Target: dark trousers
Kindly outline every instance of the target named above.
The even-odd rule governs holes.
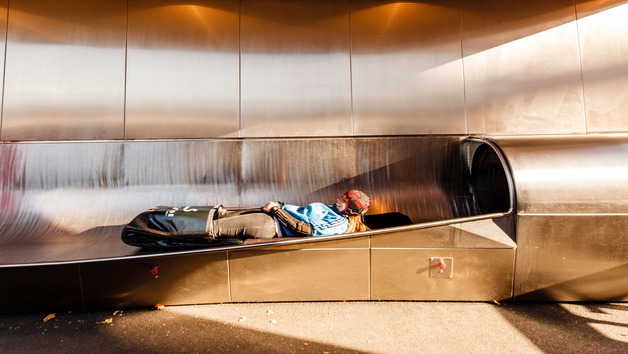
[[[273,218],[269,215],[260,210],[245,210],[243,211],[231,211],[217,219],[213,220],[213,230],[216,237],[243,238],[271,238],[276,236],[276,224]]]

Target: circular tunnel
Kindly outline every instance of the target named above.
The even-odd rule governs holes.
[[[501,212],[507,212],[512,206],[512,190],[505,164],[500,157],[494,147],[484,142],[474,151],[471,165],[470,186],[471,193],[476,207],[479,214],[485,214]]]

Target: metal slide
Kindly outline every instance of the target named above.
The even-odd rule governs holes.
[[[247,180],[254,170],[232,174],[234,161],[244,166],[257,159],[246,155],[258,151],[249,141],[133,142],[10,144],[3,147],[13,152],[5,167],[1,252],[0,278],[4,287],[11,290],[1,305],[3,313],[53,306],[80,308],[235,301],[366,299],[483,299],[511,297],[514,254],[514,186],[505,160],[496,145],[487,140],[452,137],[405,137],[400,138],[319,139],[296,139],[292,141],[258,141],[254,144],[276,144],[280,153],[285,143],[306,150],[323,143],[332,146],[331,155],[341,148],[368,164],[349,167],[359,175],[332,184],[324,180],[338,176],[323,174],[320,181],[295,175],[286,191],[269,171],[282,168],[283,155],[270,165],[256,166],[265,170],[257,184]],[[365,220],[374,229],[368,232],[324,237],[273,239],[269,241],[246,240],[243,244],[159,252],[127,246],[120,241],[121,229],[138,211],[157,204],[199,205],[204,199],[208,205],[226,197],[224,190],[216,196],[204,191],[232,188],[242,205],[251,197],[263,198],[273,192],[288,199],[291,188],[304,183],[331,184],[304,194],[295,194],[297,203],[332,196],[353,185],[368,186],[376,202]],[[423,264],[427,277],[460,284],[454,293],[409,293],[386,284],[395,278],[376,263],[391,265],[398,252],[429,250],[430,256]],[[194,182],[188,178],[198,172],[191,163],[186,171],[169,160],[162,170],[145,168],[163,149],[180,150],[183,155],[172,154],[177,159],[202,161],[219,151],[237,151],[240,156],[228,158],[230,168],[208,169],[214,179],[226,182],[216,187],[205,174]],[[483,255],[469,265],[452,262],[460,253],[463,258],[474,259],[473,253],[493,251],[506,256],[491,257],[490,263],[501,270],[497,294],[462,290],[477,280],[463,273],[490,260]],[[307,267],[308,277],[296,271],[286,279],[276,280],[277,273],[250,275],[245,269],[290,268]],[[273,288],[303,283],[325,288],[346,282],[346,290],[318,291],[302,284],[291,290],[278,291]],[[198,279],[185,286],[189,293],[172,297],[169,292],[178,291],[180,279]],[[99,171],[82,159],[105,161]],[[259,286],[266,290],[249,289],[252,279]],[[401,274],[405,266],[400,264],[391,273]],[[187,180],[187,185],[177,184],[176,178]],[[50,164],[52,155],[64,157]],[[313,161],[302,161],[306,166],[317,166]],[[217,284],[207,284],[207,279],[217,278]],[[318,165],[329,171],[339,167]],[[400,286],[407,279],[397,279]],[[453,269],[466,269],[458,274]]]

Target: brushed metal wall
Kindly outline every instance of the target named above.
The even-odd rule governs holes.
[[[252,250],[234,251],[229,253],[229,266],[232,301],[295,301],[325,301],[345,299],[370,300],[370,260],[369,237],[358,239],[342,240],[315,244],[267,248],[263,250]]]
[[[435,134],[466,134],[464,114],[464,92],[460,40],[459,12],[455,1],[441,1],[434,3],[415,1],[402,2],[383,0],[351,2],[351,60],[354,128],[356,135]]]
[[[238,136],[239,125],[239,5],[237,1],[217,0],[183,1],[161,0],[129,0],[127,44],[126,119],[126,139],[223,137]]]
[[[394,2],[385,0],[344,1],[226,0],[168,0],[62,1],[52,5],[42,0],[18,0],[0,3],[0,38],[6,37],[1,140],[139,139],[241,137],[348,136],[434,134],[528,135],[535,134],[572,134],[626,131],[626,80],[628,69],[623,59],[627,40],[626,1],[489,1]]]
[[[112,139],[124,139],[125,42],[126,30],[126,0],[98,0],[94,1],[68,0],[53,3],[46,1],[17,0],[10,2],[6,54],[2,134],[2,140]]]
[[[334,201],[339,192],[353,188],[364,190],[375,200],[371,208],[374,214],[400,210],[416,222],[421,222],[446,219],[471,213],[466,207],[468,192],[464,192],[465,182],[464,157],[460,149],[461,140],[456,137],[413,137],[401,138],[383,137],[379,138],[326,139],[262,140],[247,139],[242,141],[242,177],[241,196],[243,205],[255,205],[274,199],[295,204],[305,204],[317,201]]]
[[[248,137],[263,136],[311,136],[352,135],[351,106],[351,77],[349,21],[349,0],[305,0],[296,2],[287,0],[242,0],[241,39],[241,94],[242,136]]]
[[[628,66],[625,59],[628,54],[628,28],[624,20],[628,15],[628,4],[624,1],[595,1],[578,3],[578,29],[580,42],[585,106],[588,132],[626,132],[628,125]]]
[[[160,205],[190,205],[261,206],[271,199],[301,205],[318,201],[331,203],[346,189],[358,188],[368,193],[373,199],[372,213],[401,212],[416,223],[475,215],[467,182],[469,171],[461,137],[441,137],[276,139],[228,139],[165,141],[134,141],[14,143],[0,144],[0,157],[2,208],[0,215],[0,263],[88,259],[132,254],[138,249],[122,244],[119,238],[121,227],[142,211]]]
[[[628,216],[625,212],[608,214],[565,214],[561,215],[523,214],[518,217],[518,247],[515,274],[514,292],[515,300],[528,301],[628,301]]]
[[[1,55],[0,57],[4,62],[5,58],[6,49],[6,32],[8,17],[8,0],[0,0],[0,45],[2,47],[0,50]],[[5,72],[4,68],[0,73],[0,77],[3,83],[5,82]],[[0,140],[2,140],[2,114],[0,114]],[[0,90],[0,94],[4,98],[4,83]],[[2,109],[0,105],[0,113]],[[5,44],[3,47],[1,44]]]
[[[482,0],[462,3],[461,22],[462,43],[463,49],[468,129],[471,134],[511,135],[560,133],[569,134],[586,132],[583,108],[581,76],[578,47],[578,35],[573,2],[561,0],[506,1],[500,2]]]

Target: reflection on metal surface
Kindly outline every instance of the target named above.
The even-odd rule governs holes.
[[[486,0],[465,3],[461,14],[468,130],[472,134],[521,134],[584,133],[586,128],[583,112],[582,88],[576,25],[573,4],[562,1],[495,2]]]
[[[628,299],[628,285],[621,280],[627,277],[628,254],[626,233],[628,189],[628,135],[593,135],[575,136],[498,138],[497,141],[507,157],[516,183],[518,205],[517,238],[518,245],[514,295],[522,300],[582,301],[623,301]]]
[[[569,214],[588,213],[628,213],[628,167],[628,135],[608,135],[604,136],[586,135],[581,136],[498,138],[497,141],[507,156],[516,182],[518,213],[523,214],[548,213],[565,213]]]
[[[226,302],[230,300],[229,295],[227,256],[226,252],[218,252],[208,255],[188,255],[184,258],[175,256],[148,259],[122,260],[110,262],[93,262],[80,264],[81,274],[81,282],[84,294],[85,307],[89,309],[137,306],[154,306],[158,304],[166,305],[188,303]]]
[[[242,135],[248,137],[273,136],[335,136],[352,135],[351,118],[351,91],[349,29],[349,0],[320,0],[290,1],[274,0],[254,1],[242,0],[241,39],[241,113]]]
[[[58,5],[39,0],[12,0],[5,19],[7,0],[0,2],[0,37],[8,20],[3,114],[1,140],[126,139],[396,135],[427,134],[561,134],[625,131],[626,115],[624,50],[626,1],[601,1],[488,1],[395,2],[387,0],[350,1],[220,0],[162,0],[68,1]]]
[[[70,308],[79,309],[84,307],[81,287],[79,266],[75,264],[61,264],[38,267],[0,268],[0,289],[3,293],[0,297],[0,313],[52,311],[59,309],[66,309]]]
[[[8,30],[2,133],[2,140],[114,139],[123,139],[125,74],[126,0],[100,0],[87,3],[80,0],[65,1],[64,6],[46,1],[35,1],[11,0]]]
[[[433,227],[446,220],[476,216],[481,211],[470,189],[469,167],[466,152],[468,144],[458,137],[402,137],[398,138],[224,140],[105,142],[14,143],[0,145],[0,166],[2,170],[2,201],[5,212],[0,215],[1,244],[10,252],[0,255],[0,263],[63,261],[108,258],[135,254],[136,249],[122,244],[119,239],[120,228],[141,212],[157,205],[222,205],[236,207],[262,205],[270,199],[301,205],[317,201],[331,203],[345,190],[356,187],[366,191],[374,200],[370,214],[399,213],[410,221],[391,225],[401,230],[413,230],[415,226],[406,224],[434,222],[419,227]],[[495,183],[495,188],[482,191],[497,200],[510,200],[513,192]],[[494,208],[485,209],[483,218],[500,216],[513,208],[505,204],[502,209]],[[42,247],[23,251],[19,245],[36,244]]]
[[[284,141],[278,140],[248,140],[243,142],[243,187],[242,197],[244,205],[257,205],[271,199],[276,199],[293,204],[305,204],[318,201],[331,203],[342,191],[357,187],[367,191],[374,201],[370,211],[375,214],[398,210],[416,222],[448,219],[458,215],[457,202],[452,203],[450,198],[455,199],[454,195],[459,197],[460,209],[464,210],[466,201],[463,189],[464,171],[459,138],[440,138],[309,139]]]
[[[443,133],[452,134],[465,134],[463,86],[459,30],[459,14],[456,6],[452,7],[449,1],[433,5],[418,1],[396,2],[385,0],[352,2],[351,25],[352,92],[356,135],[427,134]]]
[[[316,301],[349,299],[354,300],[369,300],[369,260],[370,250],[366,249],[307,250],[295,251],[239,251],[230,253],[229,268],[231,279],[232,301]]]
[[[519,216],[518,224],[519,246],[517,254],[516,281],[514,291],[515,298],[521,300],[546,301],[628,301],[628,214],[620,215],[524,215]]]
[[[374,249],[371,253],[371,296],[372,300],[403,300],[426,299],[448,301],[470,300],[477,301],[505,300],[512,298],[512,289],[515,249],[476,249],[472,250],[460,249]],[[454,258],[456,270],[454,278],[430,278],[430,260],[433,256]]]
[[[371,248],[394,248],[407,249],[411,248],[476,249],[480,248],[491,249],[513,249],[517,247],[514,241],[514,230],[512,226],[512,219],[505,217],[496,217],[492,219],[474,220],[462,220],[443,225],[432,225],[424,229],[404,230],[398,230],[371,238]]]
[[[126,120],[126,139],[160,138],[195,138],[229,136],[239,136],[239,2],[222,0],[186,1],[159,0],[129,0],[129,9]]]
[[[542,32],[544,32],[574,21],[574,5],[573,1],[555,0],[532,0],[524,2],[514,1],[504,1],[479,0],[475,1],[459,1],[461,12],[462,34],[464,54],[471,55]]]
[[[578,29],[580,41],[584,95],[588,132],[600,132],[625,131],[628,124],[628,66],[625,59],[628,54],[628,50],[626,44],[628,40],[628,26],[625,20],[628,15],[628,3],[578,19]],[[587,14],[592,4],[578,5],[578,13],[583,12]],[[593,6],[598,5],[605,2],[594,2]]]

